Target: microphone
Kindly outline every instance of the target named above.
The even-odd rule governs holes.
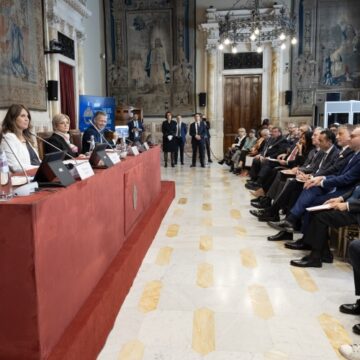
[[[99,130],[96,126],[92,121],[92,120],[89,121],[90,123],[96,130],[99,134],[100,136],[105,142],[106,143],[110,146],[110,149],[114,152],[115,152],[113,148],[113,145],[111,144],[110,143],[104,136],[102,132],[100,131]]]
[[[30,180],[28,175],[26,171],[18,157],[15,152],[10,145],[8,141],[4,135],[2,138],[5,141],[11,152],[14,156],[17,162],[20,166],[26,178],[28,184],[29,182],[30,184]]]
[[[64,152],[64,150],[59,148],[48,141],[42,138],[36,134],[31,132],[29,133],[32,135],[43,142],[49,145],[53,148],[59,151]],[[68,153],[66,151],[66,155],[71,158],[71,159],[75,161],[76,165],[78,162],[78,160],[74,157]]]

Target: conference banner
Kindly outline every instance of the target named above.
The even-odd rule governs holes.
[[[105,128],[113,131],[115,130],[115,98],[111,97],[101,97],[97,96],[79,95],[79,128],[82,133],[88,126],[89,128],[90,123],[97,111],[102,111],[106,113],[108,122]]]

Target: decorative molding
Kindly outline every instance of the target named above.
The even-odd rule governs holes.
[[[85,18],[89,18],[92,14],[90,10],[86,7],[86,1],[76,0],[61,0],[63,1],[69,5],[75,10],[83,17]]]

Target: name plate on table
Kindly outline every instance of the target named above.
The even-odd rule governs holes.
[[[147,142],[145,142],[144,141],[143,146],[146,151],[149,150],[149,146]]]
[[[79,176],[81,180],[83,180],[90,177],[94,175],[94,172],[89,162],[88,161],[84,161],[76,164],[75,167]]]
[[[117,152],[107,152],[107,154],[110,159],[113,163],[114,164],[119,163],[120,161],[119,154],[118,156]]]
[[[135,156],[139,155],[139,151],[137,147],[138,146],[132,146],[131,149],[133,155]]]

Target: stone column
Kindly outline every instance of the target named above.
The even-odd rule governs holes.
[[[275,125],[279,125],[280,117],[280,93],[279,95],[280,87],[280,62],[279,64],[280,56],[279,51],[281,50],[277,47],[272,48],[271,74],[271,80],[270,103],[270,117],[271,123]]]
[[[85,38],[86,40],[86,35],[83,33],[79,31],[76,32],[76,36],[77,42],[76,40],[77,50],[77,58],[78,86],[78,95],[84,95],[85,93],[85,89],[84,68],[84,54],[83,45]]]
[[[207,117],[210,121],[214,119],[215,117],[215,105],[216,101],[215,96],[216,69],[216,59],[217,61],[216,53],[216,49],[212,48],[211,48],[207,50],[207,109]]]

